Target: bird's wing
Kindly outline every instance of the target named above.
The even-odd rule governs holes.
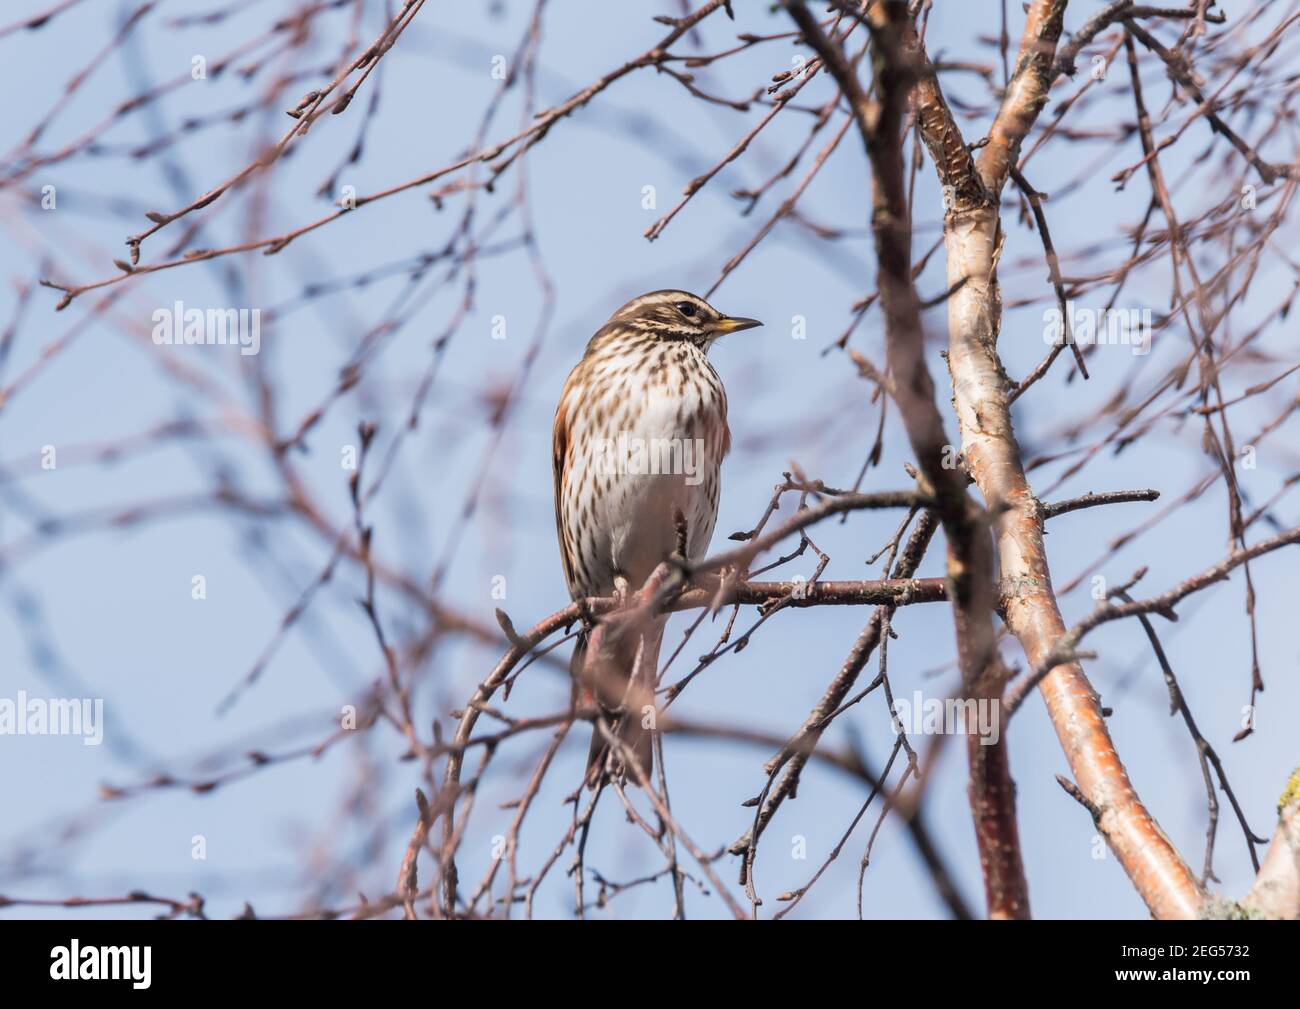
[[[566,536],[564,516],[565,499],[564,488],[567,478],[567,466],[569,443],[569,397],[572,375],[566,382],[557,408],[553,429],[553,470],[557,538],[567,586],[574,599],[580,594],[576,581],[571,548]]]

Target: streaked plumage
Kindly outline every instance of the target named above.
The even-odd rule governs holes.
[[[658,565],[678,550],[677,514],[685,520],[686,559],[697,560],[706,554],[717,516],[720,465],[730,446],[725,390],[705,354],[718,335],[759,324],[749,319],[727,319],[700,298],[681,291],[657,291],[629,301],[594,335],[563,388],[552,434],[557,529],[567,585],[573,599],[636,592]],[[652,625],[608,642],[600,655],[586,662],[586,634],[575,649],[573,672],[650,773],[651,735],[641,729],[642,710],[651,705],[664,617]],[[598,730],[592,746],[589,781],[598,781],[606,758]],[[645,447],[641,468],[624,450]],[[634,665],[640,673],[629,690]]]

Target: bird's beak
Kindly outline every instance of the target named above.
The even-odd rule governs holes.
[[[739,331],[758,327],[763,325],[760,321],[750,318],[724,316],[710,324],[708,328],[711,333],[718,335],[723,335]]]

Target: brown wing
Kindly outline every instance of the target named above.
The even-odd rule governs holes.
[[[556,413],[553,429],[553,470],[557,539],[565,574],[566,584],[573,599],[578,595],[571,548],[566,536],[563,511],[564,507],[564,488],[567,478],[569,440],[569,418],[568,403],[572,374],[565,384]]]

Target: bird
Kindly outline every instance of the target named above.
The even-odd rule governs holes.
[[[553,426],[553,469],[557,533],[567,588],[574,601],[612,596],[626,603],[662,562],[675,558],[688,566],[706,555],[718,513],[721,464],[730,447],[726,392],[706,353],[720,336],[763,325],[755,319],[723,315],[699,296],[680,290],[657,290],[629,300],[596,332],[562,388]],[[595,626],[587,614],[570,664],[574,685],[622,744],[612,755],[598,724],[594,728],[585,781],[592,788],[614,776],[638,785],[636,773],[621,760],[619,751],[633,754],[647,783],[653,767],[654,692],[666,615],[657,615],[634,626],[612,625],[589,656]]]

